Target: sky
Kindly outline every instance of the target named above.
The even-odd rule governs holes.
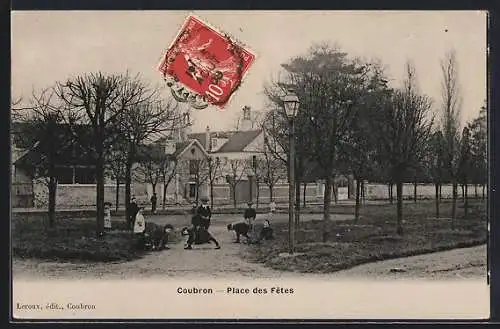
[[[434,109],[438,109],[440,105],[441,78],[440,61],[451,47],[456,50],[463,101],[461,122],[466,122],[477,115],[487,96],[486,45],[486,12],[476,11],[237,11],[25,11],[12,13],[12,99],[28,99],[33,90],[39,90],[79,74],[98,71],[115,73],[129,71],[141,74],[144,79],[153,83],[163,83],[162,75],[157,69],[160,59],[177,34],[188,14],[194,14],[204,21],[244,43],[258,56],[225,110],[214,107],[191,112],[194,120],[193,132],[204,130],[207,125],[214,131],[234,128],[235,120],[245,105],[259,111],[265,110],[266,99],[262,92],[265,83],[278,76],[281,64],[293,57],[305,54],[312,43],[327,42],[338,45],[351,56],[380,60],[386,68],[387,74],[395,87],[403,79],[405,63],[409,60],[415,65],[420,90],[434,99]]]

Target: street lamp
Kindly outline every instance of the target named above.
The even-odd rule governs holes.
[[[294,121],[298,111],[299,105],[299,100],[296,94],[290,89],[283,99],[283,102],[289,125],[289,253],[293,254],[294,250],[295,230],[294,222],[295,200],[295,184],[294,180],[295,176],[295,143],[294,136],[295,126]]]

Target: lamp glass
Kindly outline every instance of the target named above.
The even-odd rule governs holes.
[[[296,94],[292,93],[290,93],[285,96],[283,100],[286,113],[288,117],[288,118],[293,119],[297,115],[297,111],[299,106],[299,100]]]

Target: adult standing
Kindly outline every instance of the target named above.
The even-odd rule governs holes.
[[[189,231],[189,236],[186,247],[183,249],[192,249],[192,244],[199,244],[208,242],[212,242],[216,245],[216,249],[220,249],[220,244],[208,231],[209,226],[210,228],[212,212],[208,204],[208,197],[202,197],[200,201],[201,201],[201,205],[197,208],[195,213],[192,218],[192,227]]]
[[[250,227],[250,229],[252,229],[256,218],[256,211],[253,207],[253,201],[252,203],[251,201],[247,203],[248,206],[246,210],[245,208],[244,214],[244,218],[247,223]]]
[[[252,203],[251,201],[247,203],[248,207],[249,208],[245,209],[244,216],[245,221],[249,226],[249,233],[251,240],[254,240],[256,236],[255,227],[256,211],[253,207],[253,201]]]
[[[211,220],[212,212],[209,205],[208,206],[209,198],[207,197],[202,197],[200,201],[201,201],[201,205],[198,207],[197,212],[200,218],[200,225],[207,229],[209,228]]]
[[[153,194],[150,200],[151,201],[152,211],[153,214],[156,214],[157,200],[157,196],[156,192],[153,192]]]
[[[129,229],[132,229],[135,221],[136,216],[139,210],[139,209],[136,198],[133,196],[130,201],[129,205],[128,214],[128,223]]]

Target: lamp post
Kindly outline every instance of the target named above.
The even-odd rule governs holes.
[[[295,119],[299,106],[299,100],[296,94],[290,89],[283,99],[283,102],[289,125],[289,196],[289,253],[293,254],[294,250],[295,234],[294,218],[295,204],[295,180],[294,182],[295,174],[295,140],[294,136],[295,132]]]

